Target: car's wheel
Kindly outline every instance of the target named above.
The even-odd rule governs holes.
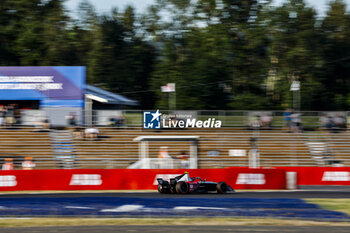
[[[176,188],[176,184],[175,187],[171,187],[170,189],[170,193],[175,194],[177,193]]]
[[[164,187],[160,184],[158,184],[158,192],[160,193],[164,193],[163,188]]]
[[[188,183],[187,183],[183,181],[182,181],[176,184],[176,192],[180,194],[185,194],[189,192],[189,188]]]
[[[228,191],[228,187],[226,183],[224,182],[219,182],[216,187],[218,193],[222,194],[227,192]]]

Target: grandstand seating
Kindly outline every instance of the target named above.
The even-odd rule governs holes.
[[[125,168],[138,160],[138,142],[132,141],[135,137],[143,135],[194,135],[200,137],[198,148],[199,168],[218,168],[234,166],[248,166],[248,156],[229,156],[229,150],[234,149],[246,150],[247,154],[251,148],[250,141],[252,137],[258,138],[257,143],[260,159],[260,165],[264,167],[287,166],[326,166],[330,156],[335,161],[341,161],[343,165],[350,165],[350,148],[348,144],[350,137],[350,133],[346,131],[335,133],[324,131],[316,131],[304,133],[288,133],[278,129],[257,131],[234,128],[208,129],[190,129],[153,131],[136,128],[100,128],[100,138],[96,142],[77,138],[66,137],[70,141],[69,145],[76,158],[75,168]],[[0,129],[0,156],[4,158],[9,157],[19,157],[30,156],[34,158],[38,169],[50,169],[59,167],[59,161],[57,161],[57,142],[50,136],[50,132],[34,132],[32,128],[24,128],[20,129]],[[190,142],[149,142],[149,156],[156,159],[160,146],[168,146],[171,157],[177,155],[182,151],[189,151]],[[327,146],[327,154],[318,156],[320,160],[316,160],[311,147],[312,143],[320,143]],[[323,156],[326,160],[322,163]]]
[[[51,169],[56,168],[56,164],[52,160],[52,150],[50,136],[48,132],[38,132],[33,128],[27,128],[19,129],[13,128],[15,129],[0,129],[0,154],[1,158],[5,158],[9,157],[14,158],[22,158],[28,156],[34,158],[38,164],[40,164],[39,168],[43,168]],[[20,170],[20,164],[18,163],[15,168]],[[3,160],[0,160],[2,165]]]

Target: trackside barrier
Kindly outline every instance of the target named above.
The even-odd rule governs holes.
[[[350,167],[281,167],[274,169],[262,169],[234,168],[216,169],[193,169],[189,170],[177,169],[83,169],[61,170],[26,170],[0,171],[0,191],[42,190],[135,190],[156,189],[156,178],[160,178],[169,179],[175,175],[188,171],[191,176],[198,176],[215,182],[224,181],[236,189],[294,189],[298,185],[350,185]]]
[[[180,169],[83,169],[61,170],[24,170],[0,171],[0,191],[45,190],[135,190],[156,189],[157,185],[156,178],[161,178],[168,179],[177,174],[182,174],[187,170],[191,177],[201,177],[214,182],[224,181],[236,189],[286,189],[286,172],[282,169],[260,169],[238,168],[226,168],[224,169],[190,169],[186,170]]]
[[[350,185],[350,167],[282,167],[284,168],[279,167],[280,169],[284,169],[287,173],[290,172],[297,172],[297,185]]]
[[[286,188],[289,190],[293,190],[297,189],[297,173],[295,172],[286,172],[286,181],[287,183]]]

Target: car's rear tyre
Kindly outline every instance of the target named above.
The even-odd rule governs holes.
[[[183,181],[182,181],[176,184],[176,192],[180,194],[185,194],[189,192],[189,187],[188,183],[187,183]]]
[[[227,192],[228,191],[228,187],[226,183],[224,182],[219,182],[216,187],[218,193],[223,194]]]
[[[164,193],[163,188],[164,187],[160,184],[158,184],[158,192],[160,193]]]
[[[170,189],[170,193],[175,194],[177,194],[176,187],[175,185],[175,187],[171,187]]]

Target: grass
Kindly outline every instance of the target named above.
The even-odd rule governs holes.
[[[251,226],[255,225],[262,226],[322,226],[350,226],[350,222],[327,222],[313,221],[295,220],[275,219],[253,218],[246,219],[244,218],[27,218],[18,219],[12,218],[6,218],[4,219],[0,219],[0,228],[9,227],[25,227],[48,226],[82,226],[115,225],[216,225]]]
[[[304,199],[308,202],[311,203],[316,204],[325,209],[337,211],[345,213],[350,216],[350,199],[316,199],[310,198],[312,199]]]

